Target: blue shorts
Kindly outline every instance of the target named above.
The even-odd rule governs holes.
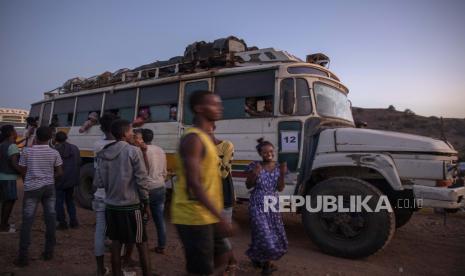
[[[0,180],[0,201],[17,200],[17,193],[16,180]]]

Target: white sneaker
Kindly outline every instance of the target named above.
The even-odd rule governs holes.
[[[123,275],[126,276],[135,276],[137,275],[135,271],[127,271],[123,270]]]
[[[8,232],[11,233],[15,233],[16,231],[15,224],[10,224],[10,228]]]

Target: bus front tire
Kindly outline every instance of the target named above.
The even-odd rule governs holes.
[[[410,209],[394,209],[396,221],[396,228],[399,228],[407,224],[413,215],[414,211]]]
[[[93,163],[87,163],[82,166],[80,170],[80,180],[79,185],[75,189],[75,197],[80,206],[86,209],[92,209],[92,203],[94,191],[93,185],[94,171],[94,167]]]
[[[379,212],[310,212],[307,208],[303,208],[302,221],[307,234],[310,238],[324,253],[335,256],[353,259],[366,257],[375,253],[385,247],[393,236],[396,228],[394,211],[382,210]],[[320,195],[331,195],[336,196],[341,195],[345,198],[351,195],[361,196],[362,200],[366,196],[371,195],[372,199],[368,204],[371,209],[375,209],[378,199],[383,195],[381,191],[369,183],[360,179],[349,177],[335,177],[323,181],[315,185],[311,190],[309,194],[312,208],[316,208],[317,201],[316,197]],[[344,207],[348,204],[344,199]]]

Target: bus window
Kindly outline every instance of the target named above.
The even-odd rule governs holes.
[[[216,77],[215,82],[215,93],[219,95],[223,102],[224,110],[223,119],[234,119],[250,117],[267,117],[273,115],[273,101],[275,85],[275,70],[268,70],[266,71],[252,72]]]
[[[90,95],[83,96],[79,96],[77,100],[76,115],[74,126],[80,126],[84,124],[84,123],[92,112],[97,112],[95,113],[100,114],[101,107],[102,101],[102,93]]]
[[[136,89],[130,89],[126,90],[122,90],[116,91],[112,93],[107,93],[105,97],[104,111],[113,113],[117,115],[122,119],[127,120],[131,122],[134,118],[134,111],[136,99]]]
[[[49,122],[51,113],[51,103],[49,102],[50,103],[45,103],[43,108],[42,117],[41,119],[40,126],[49,126]]]
[[[272,96],[269,96],[265,97],[249,97],[245,99],[245,106],[244,104],[245,112],[245,116],[248,117],[268,117],[273,116],[273,98]]]
[[[295,114],[299,116],[309,115],[311,113],[312,109],[311,101],[310,96],[310,90],[308,84],[306,80],[301,78],[297,78],[296,81],[296,105],[297,103],[296,109],[297,109]]]
[[[177,108],[179,89],[179,83],[171,83],[162,85],[142,87],[140,90],[139,107],[138,114],[141,115],[140,113],[146,111],[149,117],[148,122],[162,122],[177,121]]]
[[[31,108],[29,113],[29,117],[37,118],[38,119],[40,115],[41,104],[34,104],[30,106],[32,107]]]
[[[192,93],[198,90],[209,90],[209,86],[208,81],[198,81],[196,82],[190,82],[185,84],[184,91],[184,97],[183,116],[183,120],[184,124],[189,125],[191,125],[193,120],[193,114],[189,106],[189,98]]]
[[[281,105],[281,114],[302,116],[311,114],[312,108],[310,97],[310,90],[308,84],[306,80],[301,78],[293,79],[295,78],[286,78],[281,81],[280,97]]]
[[[328,77],[328,74],[325,72],[321,70],[311,67],[298,66],[296,67],[288,67],[287,71],[291,74],[307,74],[318,75]]]
[[[54,109],[53,113],[52,118],[58,127],[65,127],[70,126],[72,125],[73,115],[74,110],[75,98],[73,97],[74,98],[69,98],[58,100],[55,101],[54,105]]]

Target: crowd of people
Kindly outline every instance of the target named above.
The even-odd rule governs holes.
[[[153,143],[153,130],[141,128],[134,129],[131,122],[120,119],[113,113],[106,113],[98,120],[104,137],[95,143],[94,182],[95,192],[92,204],[96,219],[94,242],[97,275],[107,275],[110,271],[105,265],[104,256],[106,245],[111,241],[111,270],[112,275],[123,275],[123,267],[137,265],[132,256],[134,245],[137,249],[143,275],[150,275],[151,271],[146,226],[151,215],[156,229],[157,245],[151,250],[165,255],[167,240],[164,212],[166,195],[167,164],[165,152]],[[174,186],[170,209],[171,217],[183,246],[187,273],[191,275],[208,275],[215,274],[234,275],[237,268],[237,261],[230,238],[233,234],[232,217],[235,200],[232,172],[232,162],[234,155],[234,146],[229,140],[221,140],[215,137],[215,121],[221,119],[223,110],[221,99],[210,91],[196,91],[189,98],[190,108],[194,115],[194,124],[181,137],[176,158],[177,180]],[[67,141],[67,133],[60,131],[54,133],[52,127],[34,127],[34,142],[20,151],[16,145],[17,135],[13,126],[8,125],[1,128],[0,145],[0,185],[1,215],[0,231],[11,232],[8,220],[17,197],[17,177],[24,177],[24,190],[19,248],[15,264],[22,267],[28,265],[28,251],[31,241],[31,229],[39,203],[43,205],[45,228],[45,244],[42,256],[43,260],[52,260],[56,241],[55,231],[79,227],[73,196],[74,188],[78,185],[80,164],[79,149]],[[265,212],[263,206],[264,196],[276,196],[284,187],[284,176],[287,172],[286,164],[275,162],[274,147],[270,142],[260,139],[256,149],[262,160],[251,163],[248,167],[246,185],[251,191],[249,210],[251,234],[251,243],[246,253],[253,265],[261,270],[262,275],[269,275],[278,268],[271,262],[280,259],[287,251],[287,240],[281,215],[276,212]]]

